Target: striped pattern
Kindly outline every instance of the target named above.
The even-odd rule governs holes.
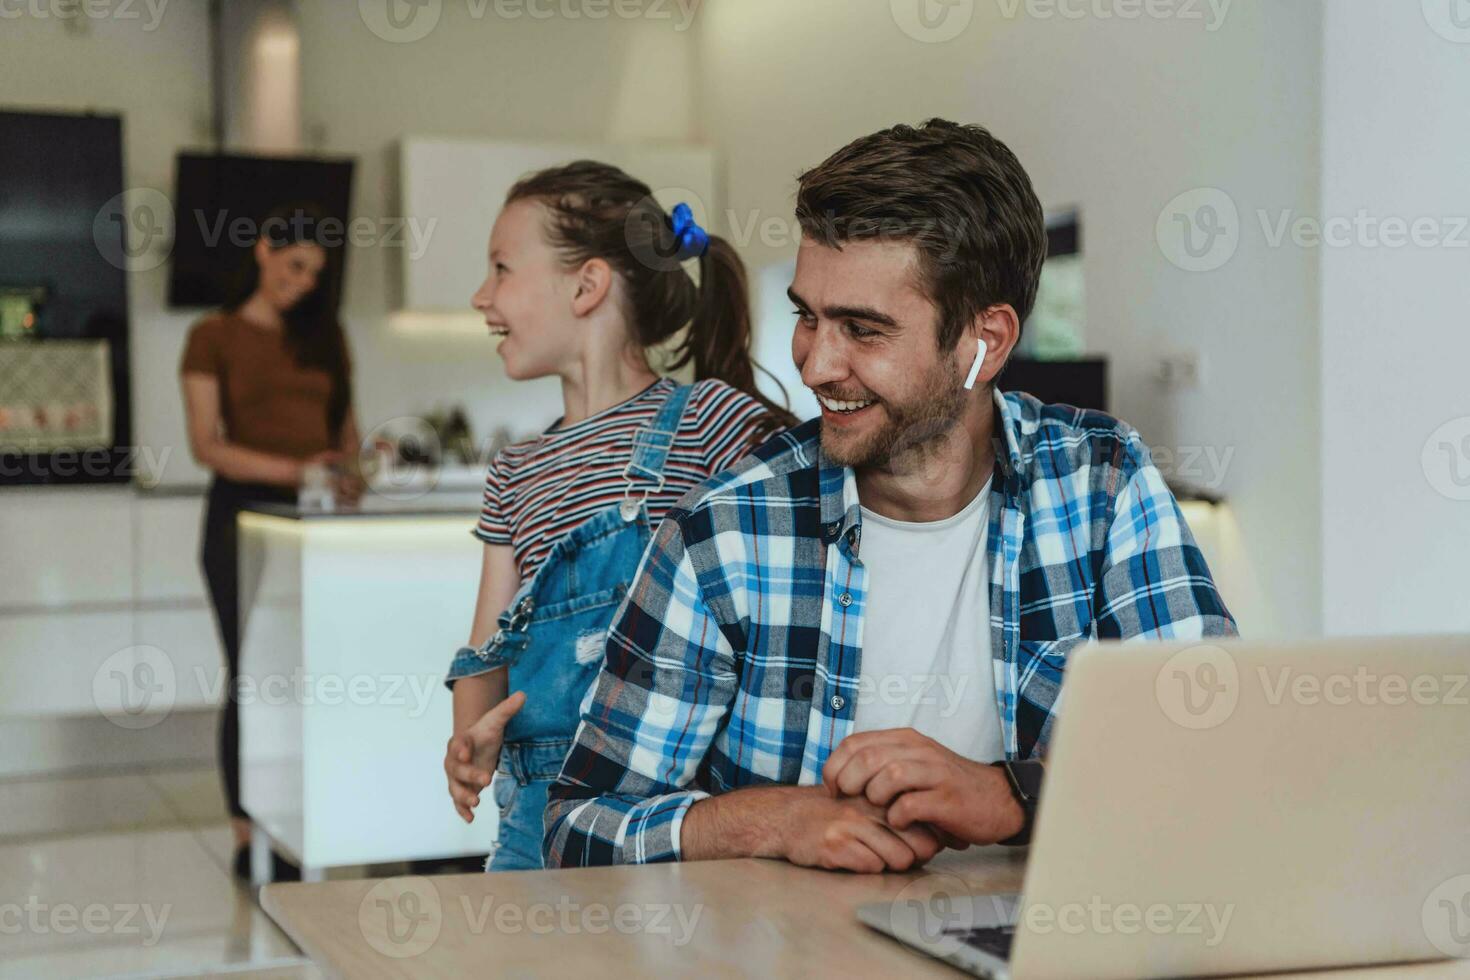
[[[605,660],[545,814],[547,866],[678,860],[680,823],[691,804],[706,796],[761,783],[815,785],[831,752],[851,730],[857,701],[867,571],[858,559],[862,527],[855,475],[820,454],[817,423],[810,422],[774,438],[733,469],[692,492],[660,526],[609,634]],[[1069,651],[1092,638],[1185,639],[1235,634],[1236,628],[1168,488],[1136,431],[1112,418],[1011,393],[996,396],[999,429],[989,531],[991,646],[1006,757],[1021,760],[1044,755],[1056,716]]]
[[[623,501],[627,485],[623,472],[633,456],[634,434],[652,420],[677,382],[665,377],[632,398],[563,429],[551,428],[539,438],[507,446],[494,457],[488,471],[476,536],[489,544],[511,545],[523,581],[529,581],[560,537],[589,518]],[[655,527],[685,492],[732,465],[753,447],[752,438],[767,414],[763,405],[748,395],[716,379],[695,383],[666,463],[662,491],[652,479],[635,477],[635,494],[647,490],[650,522]]]

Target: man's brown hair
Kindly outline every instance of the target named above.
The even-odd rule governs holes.
[[[966,326],[991,305],[1011,304],[1022,323],[1032,310],[1047,246],[1042,208],[1025,171],[1011,150],[982,127],[934,118],[917,127],[900,124],[853,141],[800,177],[795,214],[804,234],[824,246],[839,248],[847,241],[882,238],[913,242],[918,251],[920,284],[939,310],[938,343],[941,351],[953,350]]]

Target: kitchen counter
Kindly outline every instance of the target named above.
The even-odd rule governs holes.
[[[483,807],[472,825],[459,820],[444,786],[443,750],[452,728],[452,700],[443,678],[454,653],[469,637],[484,547],[471,533],[480,501],[478,492],[441,490],[398,500],[370,493],[357,508],[328,511],[264,504],[240,513],[241,707],[242,804],[256,822],[260,872],[268,862],[267,843],[299,863],[306,878],[319,878],[327,867],[486,854],[497,830],[495,807]]]

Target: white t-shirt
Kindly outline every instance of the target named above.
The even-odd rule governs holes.
[[[910,727],[930,737],[963,757],[980,762],[992,762],[1004,757],[991,654],[988,542],[990,481],[960,513],[941,521],[921,523],[894,521],[863,507],[859,558],[867,572],[858,699],[853,732]]]

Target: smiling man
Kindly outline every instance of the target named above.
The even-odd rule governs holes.
[[[921,127],[898,126],[855,141],[800,178],[796,213],[804,234],[792,285],[794,362],[822,405],[821,417],[771,440],[735,468],[691,491],[661,524],[609,633],[605,660],[545,815],[547,866],[764,856],[815,866],[873,872],[920,865],[944,846],[1027,841],[1070,649],[1092,638],[1180,639],[1232,634],[1236,629],[1183,519],[1137,432],[1113,418],[993,389],[1034,299],[1046,245],[1041,207],[1015,155],[981,127],[932,120]]]

